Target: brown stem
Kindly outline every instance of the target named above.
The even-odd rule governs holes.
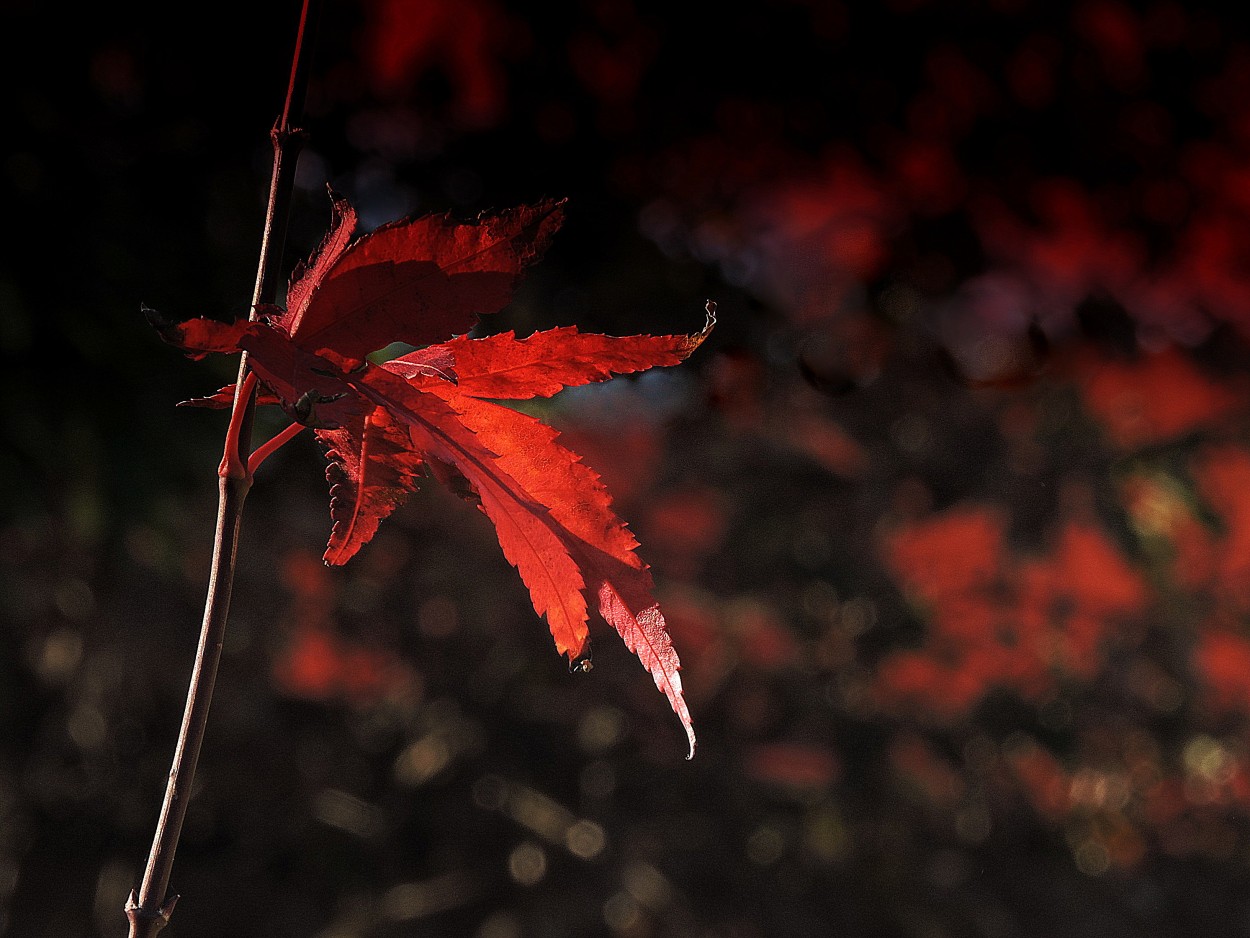
[[[170,874],[191,791],[204,734],[223,643],[233,583],[242,510],[252,482],[247,468],[256,382],[249,379],[246,353],[241,360],[232,415],[219,474],[219,503],[212,564],[198,650],[188,690],[183,719],[157,827],[140,889],[132,892],[125,909],[130,923],[130,938],[151,938],[167,924],[178,896],[167,898]],[[319,0],[303,0],[289,84],[282,114],[272,132],[274,156],[269,197],[251,312],[254,320],[261,306],[272,304],[275,298],[297,160],[304,133],[293,126],[302,107],[308,72],[309,22],[315,22]]]
[[[137,896],[133,891],[126,906],[131,938],[146,938],[165,927],[178,896],[166,900],[170,873],[190,794],[205,728],[223,642],[231,592],[243,504],[250,486],[250,479],[224,475],[219,480],[219,506],[213,559],[200,641],[188,691],[187,703],[159,820],[141,888]]]

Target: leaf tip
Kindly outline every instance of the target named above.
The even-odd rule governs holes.
[[[568,657],[568,665],[570,674],[577,673],[589,673],[593,668],[593,657],[591,641],[588,636],[584,640],[580,650],[569,649],[567,653]]]
[[[710,335],[717,323],[717,303],[709,298],[705,304],[705,311],[706,317],[704,325],[700,331],[682,338],[678,352],[681,358],[686,358],[699,348]]]
[[[183,322],[141,302],[140,309],[148,323],[158,334],[161,340],[168,344],[180,349],[189,357],[196,361],[205,357],[206,351],[187,347],[186,340],[186,330]]]
[[[693,722],[680,687],[680,680],[674,673],[673,678],[672,689],[675,693],[669,699],[686,733],[688,744],[688,752],[685,758],[688,762],[693,759],[696,749],[696,735],[694,729]],[[676,670],[680,670],[679,664]]]
[[[174,319],[160,311],[142,302],[140,304],[140,310],[149,324],[151,326],[163,334],[168,330],[175,326],[179,325],[179,321]]]
[[[704,326],[700,332],[695,335],[700,343],[708,337],[717,323],[717,304],[714,300],[708,299],[705,304],[705,308],[706,318]]]

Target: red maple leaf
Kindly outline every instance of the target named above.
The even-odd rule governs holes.
[[[393,223],[355,239],[356,213],[344,199],[334,198],[333,226],[317,253],[297,270],[287,294],[288,307],[262,310],[259,320],[225,323],[203,317],[175,322],[148,311],[163,338],[192,357],[246,351],[252,373],[262,386],[258,402],[280,404],[297,423],[274,440],[278,445],[310,426],[327,454],[333,526],[324,560],[342,565],[357,552],[425,477],[434,477],[477,504],[494,525],[504,554],[528,587],[535,610],[548,621],[557,649],[577,663],[588,649],[588,595],[653,677],[685,728],[693,755],[695,739],[678,672],[681,667],[653,592],[650,570],[635,552],[637,541],[611,508],[611,498],[594,471],[558,442],[555,429],[491,399],[547,398],[564,388],[681,362],[702,343],[714,323],[712,303],[704,330],[692,335],[610,337],[561,327],[519,339],[509,332],[476,339],[466,336],[481,314],[497,312],[508,303],[524,268],[541,257],[562,219],[562,202],[548,201],[463,223],[441,215]],[[368,355],[397,341],[418,350],[379,365]],[[187,403],[215,407],[230,406],[233,387]],[[277,446],[272,443],[256,449],[249,471]]]

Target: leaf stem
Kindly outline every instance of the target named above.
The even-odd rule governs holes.
[[[178,896],[167,897],[173,861],[190,797],[221,654],[233,583],[243,506],[252,483],[247,466],[255,401],[256,378],[249,371],[246,353],[242,359],[219,478],[219,502],[212,563],[199,643],[188,690],[184,714],[160,814],[140,889],[132,892],[124,910],[130,923],[130,938],[151,938],[167,924]],[[270,189],[250,318],[257,318],[257,309],[274,301],[299,150],[304,134],[291,125],[299,119],[308,78],[309,23],[315,23],[321,0],[303,0],[285,103],[282,113],[271,134],[274,150]]]
[[[293,423],[265,443],[255,449],[249,458],[247,465],[247,472],[249,476],[253,476],[262,463],[274,452],[307,428],[301,423]]]
[[[222,478],[230,477],[236,479],[251,478],[251,473],[243,455],[244,444],[243,435],[243,426],[248,415],[249,406],[254,409],[255,391],[257,380],[255,373],[247,372],[240,390],[236,392],[226,436],[223,457],[217,474]],[[242,400],[244,406],[238,406]]]

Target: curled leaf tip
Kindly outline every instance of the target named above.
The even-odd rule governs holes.
[[[705,305],[706,319],[703,328],[699,331],[684,338],[684,344],[683,357],[690,355],[708,338],[717,322],[716,312],[717,308],[715,301],[708,299]]]
[[[140,309],[150,325],[158,330],[164,327],[174,325],[178,322],[172,319],[160,311],[141,302]]]
[[[700,341],[706,339],[717,323],[717,305],[715,301],[708,299],[705,305],[706,318],[704,327],[697,335]]]

